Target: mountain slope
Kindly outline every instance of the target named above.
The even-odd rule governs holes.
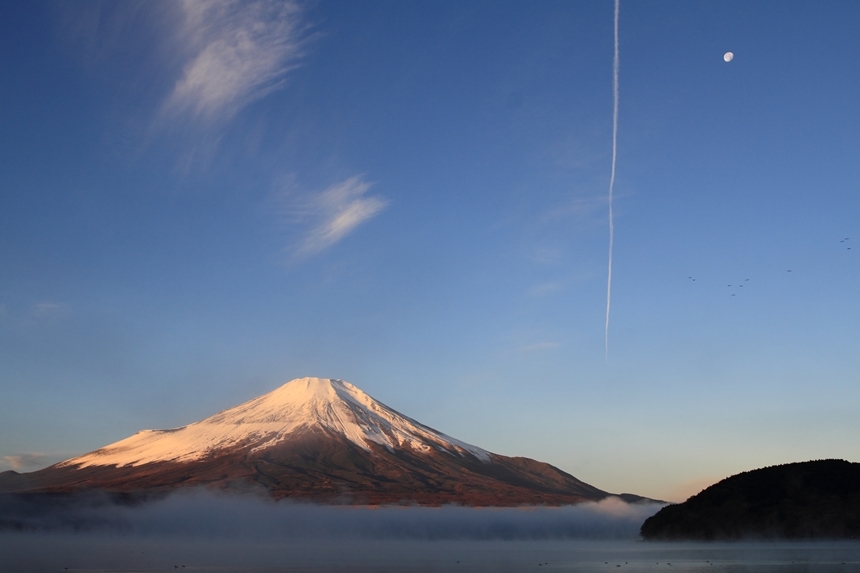
[[[262,489],[274,497],[371,504],[406,502],[433,505],[456,503],[479,505],[567,504],[600,499],[610,495],[550,465],[525,458],[501,456],[460,441],[421,424],[380,403],[349,383],[338,380],[307,378],[294,380],[270,393],[187,426],[169,430],[147,430],[100,449],[30,474],[0,474],[0,491],[74,491],[94,488],[110,491],[169,491],[180,487],[199,486],[229,490]]]

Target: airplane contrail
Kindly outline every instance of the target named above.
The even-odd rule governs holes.
[[[614,0],[614,47],[613,70],[613,120],[611,173],[608,196],[609,242],[607,287],[605,329],[605,355],[608,362],[609,350],[609,333],[611,298],[612,268],[612,260],[614,236],[613,205],[613,197],[616,169],[619,96],[619,18],[620,0]]]

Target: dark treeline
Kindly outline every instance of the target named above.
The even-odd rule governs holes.
[[[742,473],[725,479],[680,504],[667,506],[644,522],[640,534],[647,540],[726,540],[749,539],[860,539],[860,464],[839,460],[818,460],[769,467]]]

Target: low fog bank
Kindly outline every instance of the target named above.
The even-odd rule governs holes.
[[[375,507],[335,506],[267,500],[253,496],[229,496],[200,491],[191,491],[143,501],[127,497],[95,494],[26,498],[10,495],[0,496],[0,531],[90,531],[142,535],[194,536],[266,539],[290,538],[451,539],[484,540],[597,539],[635,539],[644,520],[658,511],[662,504],[630,504],[614,497],[600,501],[561,507],[497,508],[390,506]]]

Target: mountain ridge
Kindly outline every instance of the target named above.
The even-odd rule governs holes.
[[[291,381],[269,393],[186,426],[165,430],[146,430],[99,449],[29,474],[0,473],[0,492],[70,492],[94,489],[112,492],[169,492],[180,488],[199,487],[230,491],[259,491],[278,499],[287,498],[332,503],[376,504],[415,503],[422,505],[458,504],[480,506],[561,505],[599,500],[611,495],[551,465],[527,458],[498,455],[451,437],[422,424],[373,399],[358,388],[341,380],[306,378]],[[632,494],[623,494],[628,501],[646,500]]]

